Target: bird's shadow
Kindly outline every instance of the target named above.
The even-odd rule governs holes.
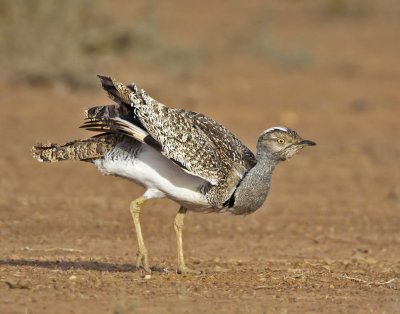
[[[48,261],[29,259],[2,259],[0,262],[0,266],[16,266],[14,267],[23,266],[36,267],[54,270],[64,270],[62,271],[77,269],[85,270],[89,271],[110,272],[138,272],[143,271],[142,269],[130,264],[119,264],[103,262],[93,261],[72,261],[52,260]],[[162,273],[166,271],[164,268],[154,266],[156,267],[151,267],[152,272],[158,272]]]

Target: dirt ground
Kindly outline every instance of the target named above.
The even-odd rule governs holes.
[[[91,164],[70,162],[41,165],[30,157],[30,146],[38,141],[62,142],[90,135],[80,129],[84,109],[95,104],[106,104],[108,100],[100,88],[93,90],[75,90],[60,84],[44,88],[9,82],[0,87],[1,116],[0,121],[1,150],[0,159],[0,313],[378,313],[400,313],[400,122],[400,72],[399,7],[396,1],[370,2],[366,12],[341,11],[318,3],[285,1],[265,6],[259,1],[249,1],[246,5],[209,2],[189,5],[175,0],[158,7],[166,38],[175,38],[190,46],[197,42],[208,49],[193,71],[187,75],[174,76],[162,67],[128,60],[117,68],[107,69],[108,73],[125,82],[134,81],[155,98],[171,106],[187,108],[205,113],[225,125],[254,150],[257,137],[262,130],[275,125],[286,125],[298,131],[303,137],[317,142],[318,146],[306,149],[292,159],[279,165],[274,174],[270,195],[262,208],[247,217],[235,217],[224,214],[187,214],[184,244],[188,266],[204,270],[202,275],[176,275],[176,252],[173,220],[178,206],[170,200],[152,201],[145,205],[142,216],[142,227],[153,271],[150,279],[133,265],[137,246],[129,209],[129,201],[141,195],[143,189],[119,178],[101,176]],[[253,36],[246,31],[260,28],[253,16],[262,17],[271,48],[257,51],[239,39]],[[122,19],[129,17],[137,6],[127,1],[115,1],[112,11]]]

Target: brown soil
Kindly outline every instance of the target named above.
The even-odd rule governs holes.
[[[223,56],[216,54],[204,59],[192,75],[169,80],[169,74],[155,66],[131,64],[112,70],[112,75],[127,82],[134,80],[154,97],[172,106],[188,108],[208,114],[228,127],[253,149],[258,134],[267,127],[284,124],[296,129],[301,135],[318,143],[277,168],[268,200],[256,213],[245,217],[235,217],[223,214],[188,214],[184,233],[185,251],[188,265],[205,271],[199,276],[175,274],[176,254],[173,220],[178,205],[168,200],[150,201],[143,210],[142,226],[153,272],[149,280],[133,266],[137,246],[128,207],[131,200],[141,195],[143,189],[121,179],[101,176],[92,165],[83,163],[39,164],[30,157],[29,147],[38,140],[61,142],[89,135],[76,127],[82,122],[82,110],[91,105],[106,103],[102,90],[76,92],[61,86],[36,88],[13,83],[1,87],[0,224],[0,313],[195,313],[199,312],[226,313],[366,313],[400,313],[400,181],[399,158],[400,74],[398,29],[400,25],[395,1],[382,1],[382,7],[375,5],[363,16],[322,16],[320,6],[283,1],[280,5],[268,7],[269,30],[277,51],[299,53],[296,48],[304,44],[311,53],[311,64],[293,67],[270,56],[265,60],[260,57],[234,51]],[[160,8],[168,36],[175,36],[190,45],[199,40],[210,49],[220,49],[222,39],[233,34],[244,36],[252,16],[260,10],[260,4],[251,2],[244,7],[230,7],[230,15],[223,6],[211,7],[204,4],[191,7],[175,2]],[[120,1],[122,19],[134,9],[128,2]]]

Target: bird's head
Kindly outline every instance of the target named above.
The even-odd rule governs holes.
[[[286,127],[272,127],[272,128],[265,130],[260,136],[258,140],[257,147],[257,154],[266,154],[278,161],[283,161],[295,155],[298,151],[307,146],[313,146],[317,144],[312,141],[302,139],[295,131],[290,129]]]

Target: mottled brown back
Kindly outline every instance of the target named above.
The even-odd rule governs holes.
[[[211,204],[221,204],[228,199],[245,173],[251,169],[256,163],[256,159],[254,155],[240,140],[224,127],[212,119],[204,115],[187,110],[170,108],[166,106],[149,96],[142,90],[138,91],[134,84],[126,86],[108,77],[101,77],[102,85],[112,99],[116,101],[118,105],[96,107],[90,108],[87,112],[87,122],[82,126],[89,130],[122,133],[146,143],[152,143],[162,154],[176,163],[192,174],[203,178],[208,181],[214,186],[209,194]],[[138,128],[144,131],[139,132]]]

